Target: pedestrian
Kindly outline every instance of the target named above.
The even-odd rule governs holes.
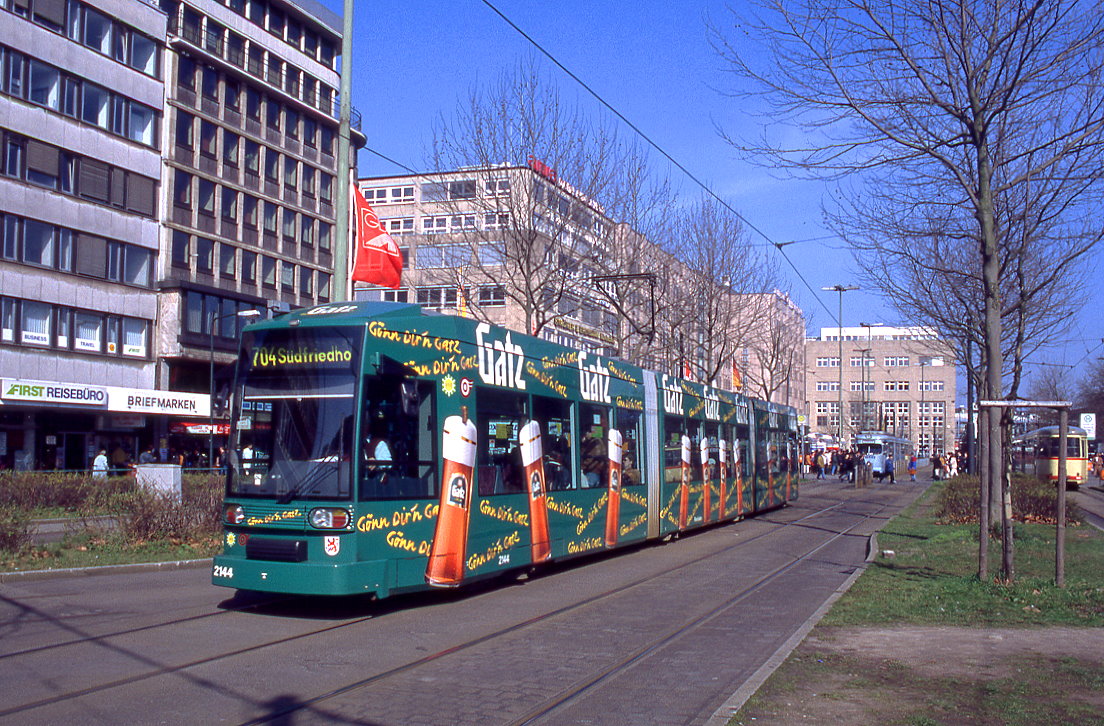
[[[885,456],[884,465],[884,475],[888,476],[891,484],[895,484],[894,471],[894,466],[895,466],[893,457],[891,453],[890,453]]]
[[[823,450],[816,455],[815,463],[816,479],[820,480],[825,478],[824,468],[825,470],[825,455]]]
[[[916,474],[918,466],[918,462],[916,454],[912,454],[909,459],[907,467],[910,477],[910,481],[915,482],[916,480]]]
[[[92,466],[92,476],[96,479],[105,479],[107,475],[109,464],[106,449],[101,448],[98,454],[94,459]]]
[[[153,452],[153,447],[152,444],[144,448],[139,457],[139,464],[148,464],[155,463],[156,459]]]

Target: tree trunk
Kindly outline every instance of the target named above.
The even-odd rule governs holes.
[[[988,578],[988,551],[990,520],[990,509],[988,505],[989,495],[989,481],[988,477],[989,465],[988,458],[989,440],[989,430],[987,424],[987,410],[979,409],[978,421],[979,447],[978,457],[975,463],[979,476],[980,495],[979,500],[979,548],[978,577],[981,582],[986,582]]]
[[[1003,457],[1003,464],[1001,468],[1001,480],[1002,502],[1001,518],[1002,530],[1002,579],[1006,582],[1010,583],[1015,579],[1013,521],[1011,498],[1011,472],[1010,461],[1009,457]],[[1001,448],[1003,451],[1005,440],[1001,438],[1002,444]],[[1002,426],[1002,434],[1009,430]]]

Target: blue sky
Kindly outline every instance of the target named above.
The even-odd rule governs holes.
[[[780,179],[744,160],[715,131],[718,125],[729,131],[754,130],[761,120],[748,113],[747,101],[725,97],[716,90],[729,82],[706,34],[705,17],[723,22],[728,14],[723,1],[682,2],[642,0],[630,3],[587,2],[580,0],[492,0],[496,7],[685,167],[710,186],[773,242],[799,241],[785,249],[816,297],[784,261],[779,262],[790,293],[806,313],[811,333],[834,323],[838,294],[819,290],[826,285],[855,283],[852,255],[821,224],[820,203],[829,187],[821,183]],[[353,104],[362,114],[369,147],[417,171],[424,170],[433,124],[440,114],[450,115],[458,98],[473,86],[490,82],[520,59],[536,53],[535,48],[480,0],[408,0],[404,4],[359,1],[354,12]],[[1087,352],[1104,337],[1104,318],[1099,312],[1104,293],[1094,296],[1066,343],[1047,357],[1048,362],[1083,363],[1104,354],[1104,347]],[[844,294],[844,325],[866,322],[908,324],[874,295],[859,291]],[[402,169],[362,150],[358,162],[360,176],[405,173]],[[604,114],[568,76],[546,63],[566,95],[580,93],[580,100]],[[674,168],[670,176],[688,197],[697,194],[692,183]],[[340,13],[342,0],[322,0],[325,5]]]

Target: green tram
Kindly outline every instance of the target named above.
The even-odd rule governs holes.
[[[796,498],[796,411],[464,318],[425,312],[417,305],[351,301],[314,307],[250,325],[244,332],[235,386],[224,513],[224,552],[213,561],[212,583],[244,590],[323,595],[370,593],[380,597],[432,587],[453,587],[515,570],[667,536],[781,506]]]

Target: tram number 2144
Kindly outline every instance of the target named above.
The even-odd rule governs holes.
[[[213,568],[213,577],[232,579],[234,575],[233,571],[233,567],[220,565],[215,564]]]

